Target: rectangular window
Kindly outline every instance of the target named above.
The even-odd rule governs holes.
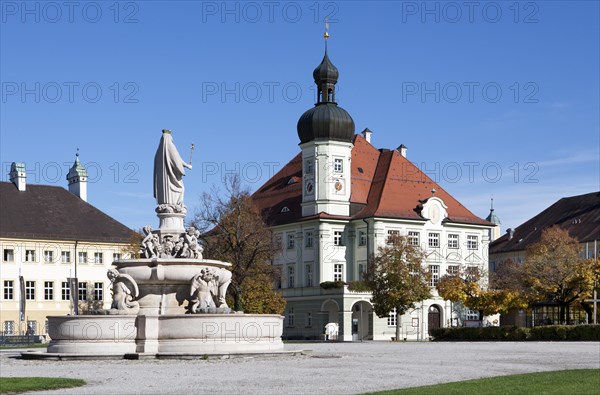
[[[54,283],[51,281],[45,281],[44,284],[44,300],[53,300],[54,298]]]
[[[343,171],[343,159],[339,158],[335,158],[337,159],[334,159],[334,172],[338,173],[342,173]]]
[[[71,255],[70,251],[61,251],[61,262],[65,264],[71,262]]]
[[[33,320],[28,320],[27,323],[27,330],[26,334],[29,336],[30,335],[36,335],[37,333],[37,322]]]
[[[314,240],[313,239],[313,232],[311,231],[307,231],[305,234],[305,247],[308,248],[312,248]]]
[[[117,261],[121,259],[122,256],[121,253],[113,253],[113,261]]]
[[[420,236],[419,232],[413,231],[409,231],[408,234],[408,243],[411,245],[415,246],[419,246],[420,244]]]
[[[26,281],[25,284],[25,294],[26,300],[35,300],[35,281]]]
[[[306,286],[308,287],[312,287],[313,285],[313,275],[312,264],[308,264],[307,266],[306,264]]]
[[[394,308],[394,309],[390,311],[388,316],[387,323],[388,326],[396,326],[397,315],[396,308]]]
[[[13,300],[14,298],[14,282],[11,280],[5,280],[4,283],[3,294],[4,300]]]
[[[71,298],[71,291],[69,282],[62,282],[61,285],[61,300],[66,301],[70,300]]]
[[[440,266],[438,265],[429,265],[429,271],[431,275],[430,285],[431,287],[435,287],[438,283],[439,282]]]
[[[290,307],[288,310],[288,325],[289,327],[293,327],[295,323],[294,316],[294,309]]]
[[[13,335],[15,332],[15,322],[11,320],[9,320],[4,322],[4,334],[7,335]]]
[[[287,249],[294,249],[295,247],[295,235],[292,233],[288,233],[287,236]]]
[[[87,301],[87,283],[85,282],[79,282],[78,285],[78,300],[81,301]]]
[[[478,311],[474,310],[468,309],[466,313],[466,320],[479,320],[479,315]]]
[[[36,258],[35,257],[35,250],[26,250],[25,257],[26,258],[25,261],[28,262],[35,262]]]
[[[282,248],[282,235],[280,234],[275,234],[273,237],[273,245],[275,250],[280,251]]]
[[[467,238],[467,248],[470,250],[477,250],[478,248],[478,236],[472,235],[468,235]]]
[[[334,281],[343,281],[343,264],[334,264]]]
[[[104,285],[103,282],[95,282],[94,285],[94,301],[103,301],[103,289]]]
[[[387,232],[387,236],[386,243],[389,244],[393,244],[395,241],[400,235],[400,231],[398,230],[388,230]]]
[[[305,165],[305,174],[313,174],[314,169],[313,168],[313,161],[309,159],[310,160],[306,160]]]
[[[458,249],[459,247],[459,234],[448,234],[448,248],[454,249]]]
[[[3,252],[3,260],[6,262],[14,262],[14,250],[12,249],[4,249]]]
[[[334,231],[334,245],[337,246],[343,246],[343,237],[342,239],[343,232],[341,231]]]
[[[366,246],[367,242],[367,233],[364,231],[359,231],[359,246]]]
[[[295,270],[294,266],[288,266],[288,287],[290,287],[291,288],[295,286]]]
[[[103,262],[103,253],[99,252],[95,252],[97,253],[94,253],[94,263],[97,264],[102,264]]]
[[[360,281],[364,280],[364,275],[365,275],[367,271],[367,267],[366,263],[359,263],[358,266],[358,280]]]
[[[44,263],[53,263],[54,260],[53,251],[49,250],[45,250],[43,253],[44,257]]]
[[[447,268],[447,274],[452,275],[458,275],[459,273],[459,266],[457,265],[449,265]]]
[[[78,263],[87,263],[87,252],[78,252]]]
[[[466,278],[467,280],[472,281],[478,281],[481,277],[479,269],[477,266],[468,266],[465,270]]]
[[[428,236],[428,244],[429,248],[439,248],[440,243],[439,242],[439,238],[440,234],[438,233],[429,233]]]
[[[312,314],[309,312],[307,312],[305,318],[305,326],[308,327],[312,327]]]

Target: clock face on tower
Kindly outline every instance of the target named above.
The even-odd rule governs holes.
[[[335,193],[339,194],[343,194],[344,192],[344,183],[342,179],[335,179],[333,185]]]
[[[314,186],[312,180],[310,180],[306,182],[305,186],[305,190],[307,195],[312,195],[314,192]]]

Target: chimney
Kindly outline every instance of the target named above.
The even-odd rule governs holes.
[[[402,156],[406,158],[407,148],[404,144],[401,144],[397,149],[400,153]]]
[[[17,187],[19,191],[26,191],[26,175],[25,164],[20,162],[13,162],[11,165],[11,169],[9,174],[10,180]]]
[[[508,239],[511,240],[513,239],[514,235],[514,229],[510,228],[508,230],[507,228]]]
[[[79,160],[79,151],[76,154],[76,159],[67,176],[69,193],[70,192],[87,202],[87,182],[88,174],[85,168],[81,164]]]
[[[368,128],[364,128],[366,129],[362,132],[362,134],[367,142],[370,143],[371,143],[371,139],[372,131],[371,132]]]

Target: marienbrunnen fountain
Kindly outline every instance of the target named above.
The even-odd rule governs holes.
[[[25,357],[83,357],[172,357],[264,353],[277,353],[283,351],[282,335],[283,317],[279,315],[261,314],[247,314],[232,311],[226,301],[226,293],[232,277],[230,263],[202,258],[203,249],[198,240],[199,231],[192,227],[184,228],[184,219],[187,210],[184,204],[184,185],[182,179],[186,168],[191,169],[191,165],[183,161],[173,141],[171,131],[164,129],[154,160],[154,195],[157,202],[156,213],[159,219],[159,227],[154,231],[151,226],[144,227],[144,236],[140,246],[140,259],[123,259],[114,262],[107,274],[112,286],[112,304],[110,310],[101,310],[91,315],[47,316],[50,341],[46,353],[23,353]]]

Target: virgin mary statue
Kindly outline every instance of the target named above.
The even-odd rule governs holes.
[[[185,174],[184,168],[192,169],[191,165],[184,162],[178,152],[172,138],[171,131],[164,130],[155,156],[154,165],[154,195],[158,205],[179,206],[183,209],[184,187],[182,178]]]

